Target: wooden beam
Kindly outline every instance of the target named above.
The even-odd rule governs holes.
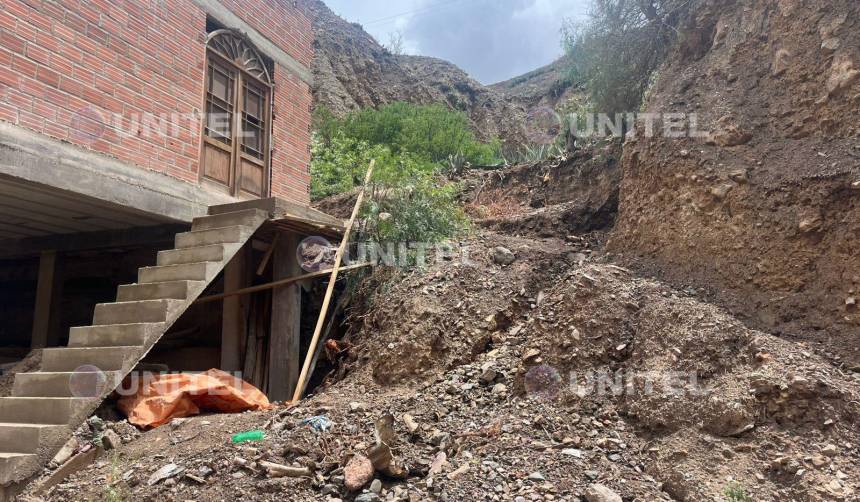
[[[51,342],[57,343],[53,334],[58,313],[56,308],[59,290],[57,283],[58,259],[58,253],[54,250],[42,252],[40,257],[37,288],[32,331],[31,348],[41,348],[48,347]]]
[[[278,244],[278,240],[281,234],[276,232],[275,235],[269,247],[259,265],[256,271],[256,275],[261,276],[265,270]]]
[[[268,283],[235,290],[219,294],[198,298],[194,303],[205,303],[220,300],[232,296],[246,295],[252,293],[277,288],[310,279],[331,275],[332,269],[328,269],[288,278]],[[339,268],[341,272],[372,266],[370,261]]]
[[[277,401],[288,400],[294,391],[298,379],[300,364],[301,285],[297,283],[273,290],[268,369],[268,396],[270,400]],[[274,251],[273,264],[273,279],[278,280],[302,275],[296,255],[296,249],[299,244],[299,237],[294,233],[286,233],[280,237],[281,243]]]
[[[220,369],[229,372],[241,371],[242,367],[241,348],[245,325],[245,319],[240,296],[229,296],[224,299],[222,313],[221,354],[220,363]],[[247,284],[246,280],[247,274],[246,263],[247,249],[244,245],[234,256],[224,269],[224,289],[228,291],[242,288]]]

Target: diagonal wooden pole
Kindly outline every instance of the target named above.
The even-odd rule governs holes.
[[[351,230],[359,211],[375,165],[375,159],[371,159],[361,190],[358,195],[356,202],[349,220],[346,226],[342,240],[336,254],[331,274],[321,309],[302,369],[296,387],[292,400],[293,404],[301,399],[310,367],[317,347],[333,292],[343,256],[348,243]]]
[[[221,300],[228,297],[251,294],[256,292],[278,288],[284,286],[308,279],[316,278],[331,274],[332,268],[287,278],[263,284],[248,287],[223,293],[198,298],[193,304],[201,304]],[[365,262],[342,267],[340,267],[340,271],[344,272],[374,265],[369,262]]]

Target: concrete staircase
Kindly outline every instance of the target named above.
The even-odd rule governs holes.
[[[92,326],[71,328],[68,347],[44,349],[40,372],[16,374],[12,397],[0,398],[0,487],[26,480],[38,471],[67,440],[70,435],[122,381],[159,339],[215,278],[240,248],[269,217],[269,213],[256,208],[195,218],[191,231],[175,235],[175,249],[158,252],[157,266],[139,268],[138,283],[118,286],[117,302],[96,305]]]

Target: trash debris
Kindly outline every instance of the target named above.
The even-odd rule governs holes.
[[[199,414],[201,409],[229,413],[235,413],[248,410],[268,409],[270,405],[268,398],[255,387],[240,379],[225,372],[215,369],[211,369],[201,374],[162,374],[149,376],[142,381],[137,392],[133,395],[121,398],[118,403],[119,409],[128,416],[129,422],[140,427],[158,427],[176,418]]]
[[[303,419],[301,422],[301,425],[308,425],[314,430],[318,432],[328,432],[331,428],[333,426],[333,422],[324,416],[319,415]]]
[[[262,441],[265,436],[264,432],[260,430],[253,430],[235,434],[231,438],[231,443],[236,444],[253,441]]]
[[[311,470],[306,467],[293,467],[266,461],[259,461],[259,466],[265,469],[270,477],[308,477],[312,476]]]
[[[151,475],[147,483],[150,487],[162,481],[175,476],[184,472],[185,468],[173,463],[171,463],[164,466]]]
[[[384,474],[389,477],[403,479],[407,477],[408,471],[395,463],[391,448],[399,443],[396,432],[394,428],[394,418],[392,414],[387,414],[374,422],[375,432],[376,444],[367,449],[366,453],[372,464],[374,469]]]

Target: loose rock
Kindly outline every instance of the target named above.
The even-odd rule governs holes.
[[[369,482],[373,479],[374,473],[374,468],[370,460],[362,454],[356,454],[347,464],[344,469],[345,487],[350,491],[358,491]]]
[[[587,502],[622,502],[622,498],[614,491],[602,484],[592,484],[585,490],[585,498]]]

